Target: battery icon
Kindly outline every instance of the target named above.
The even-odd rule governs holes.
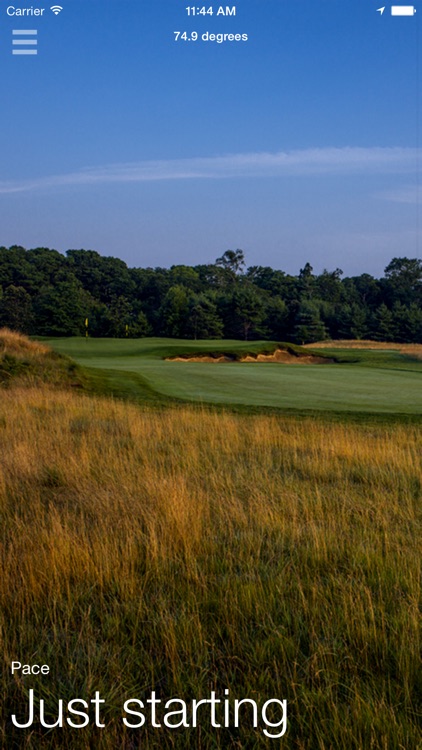
[[[413,16],[416,12],[416,10],[414,6],[406,6],[402,5],[404,6],[391,6],[391,15],[394,16]]]

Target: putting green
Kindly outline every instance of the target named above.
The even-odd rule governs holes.
[[[246,343],[237,341],[203,341],[197,342],[166,339],[149,339],[131,340],[70,338],[48,340],[51,346],[87,367],[114,372],[115,378],[128,372],[140,376],[152,391],[162,395],[198,402],[276,407],[287,409],[380,413],[422,414],[422,364],[396,352],[364,352],[355,350],[344,353],[343,362],[323,365],[314,365],[266,363],[225,363],[177,362],[166,361],[165,357],[186,353],[225,352],[243,352]],[[253,342],[246,347],[257,352],[268,346],[268,342]]]

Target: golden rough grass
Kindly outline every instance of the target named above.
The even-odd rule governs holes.
[[[422,344],[415,344],[411,343],[407,344],[390,342],[383,342],[368,340],[326,340],[306,345],[307,348],[328,348],[351,349],[388,350],[397,350],[401,353],[413,356],[422,357]]]
[[[32,341],[24,335],[6,328],[0,328],[0,355],[26,356],[31,355],[38,356],[50,353],[51,351],[50,347],[39,342]]]
[[[61,389],[82,386],[82,376],[79,368],[72,360],[55,352],[48,346],[42,343],[34,341],[19,333],[5,328],[0,328],[0,388],[28,387],[29,388],[48,384],[50,388],[57,387]]]
[[[98,747],[255,748],[276,746],[250,725],[231,736],[205,727],[192,732],[125,734],[119,721],[119,708],[126,699],[158,686],[165,697],[205,697],[213,685],[238,697],[287,698],[290,723],[285,747],[307,750],[395,750],[417,748],[420,737],[416,719],[419,645],[419,593],[420,555],[418,525],[420,518],[422,435],[419,425],[338,424],[271,416],[242,416],[184,408],[158,412],[112,401],[38,388],[4,391],[0,403],[0,512],[2,519],[0,557],[0,629],[5,666],[15,659],[51,664],[52,680],[13,681],[4,669],[2,688],[9,706],[23,706],[27,689],[32,686],[45,698],[53,717],[57,698],[89,697],[98,689],[107,698],[109,723],[100,740],[94,730],[14,733],[5,718],[0,736],[5,747]]]

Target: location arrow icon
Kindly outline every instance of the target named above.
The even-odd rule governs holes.
[[[382,15],[385,9],[385,5],[384,7],[382,7],[378,9],[377,8],[377,12],[380,12],[380,15]]]

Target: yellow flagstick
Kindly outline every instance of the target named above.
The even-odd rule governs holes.
[[[87,339],[88,335],[88,318],[86,318],[85,321],[85,330],[86,328],[85,336]]]
[[[125,329],[125,334],[127,338],[128,336],[128,332],[129,328],[128,324],[126,324]]]

